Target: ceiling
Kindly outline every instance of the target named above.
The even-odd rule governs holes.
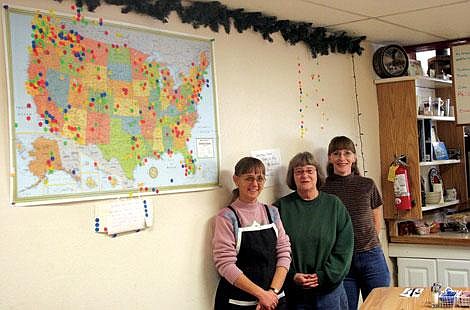
[[[338,0],[217,0],[229,8],[243,8],[247,11],[257,11],[283,19],[311,22],[315,26],[323,26],[331,30],[342,30],[351,35],[366,35],[369,42],[380,44],[396,43],[404,46],[415,45],[466,38],[470,38],[470,0],[463,1],[451,0],[421,0],[417,1],[411,0]]]

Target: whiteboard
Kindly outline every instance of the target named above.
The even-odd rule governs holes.
[[[470,44],[452,46],[452,60],[454,91],[455,92],[456,118],[457,124],[470,124]]]

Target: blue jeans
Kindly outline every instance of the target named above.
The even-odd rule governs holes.
[[[346,292],[342,283],[331,292],[327,294],[321,295],[316,296],[312,304],[296,304],[294,308],[296,310],[311,310],[316,309],[339,310],[343,310],[348,308],[348,301],[347,297]]]
[[[344,281],[344,285],[348,298],[349,310],[356,310],[358,306],[359,293],[361,291],[362,299],[365,300],[373,288],[380,287],[388,287],[390,283],[390,275],[383,252],[380,246],[367,251],[354,254],[352,260],[350,270]]]

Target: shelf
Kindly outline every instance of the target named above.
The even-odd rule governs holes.
[[[405,77],[387,78],[374,80],[375,84],[381,84],[385,83],[398,82],[414,80],[416,82],[416,86],[419,87],[436,88],[440,88],[451,87],[452,85],[452,81],[450,80],[444,80],[426,77],[420,76],[403,76]]]
[[[427,119],[439,121],[451,121],[451,122],[455,121],[455,117],[453,116],[432,116],[422,115],[418,115],[417,118],[419,120]]]
[[[455,159],[450,159],[448,160],[438,160],[422,162],[419,163],[419,166],[428,166],[439,165],[454,164],[458,164],[462,161]]]
[[[458,204],[461,202],[458,200],[452,200],[454,201],[449,201],[445,202],[442,204],[427,204],[426,206],[422,207],[422,211],[428,211],[437,209],[445,207],[453,206]]]
[[[445,188],[455,188],[459,194],[460,202],[447,202],[441,205],[435,205],[421,206],[420,202],[417,207],[406,211],[396,210],[393,183],[382,177],[383,213],[384,219],[388,221],[422,219],[424,214],[434,212],[429,210],[440,210],[457,207],[461,209],[470,208],[470,203],[467,203],[468,197],[467,180],[465,170],[466,158],[462,155],[458,160],[454,155],[452,159],[428,161],[431,159],[447,158],[443,156],[432,156],[435,152],[432,141],[444,141],[448,152],[452,149],[465,150],[465,142],[463,138],[464,131],[462,126],[456,126],[456,115],[450,116],[424,115],[417,110],[421,99],[429,97],[447,99],[453,98],[453,82],[449,80],[443,80],[419,76],[404,76],[406,77],[388,78],[375,80],[377,95],[379,122],[381,173],[386,176],[389,171],[389,162],[398,154],[406,154],[409,167],[409,189],[412,197],[421,198],[421,174],[427,180],[425,176],[428,169],[434,167],[438,168]],[[392,237],[397,235],[395,225],[389,225],[389,232]],[[398,127],[396,121],[400,119]],[[428,183],[424,183],[427,188]]]
[[[418,244],[432,244],[442,246],[442,245],[449,246],[461,246],[465,247],[465,251],[470,245],[470,233],[448,232],[439,232],[426,235],[415,235],[393,236],[390,237],[390,242],[395,243],[405,243],[416,246]],[[444,251],[449,251],[449,249],[444,249]]]

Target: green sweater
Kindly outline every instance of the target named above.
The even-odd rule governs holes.
[[[286,231],[290,238],[292,251],[292,262],[287,279],[288,285],[294,298],[299,301],[313,295],[328,293],[338,286],[347,274],[350,266],[353,250],[353,229],[350,217],[347,210],[341,201],[336,196],[321,192],[318,197],[310,201],[303,200],[297,193],[293,192],[274,203],[278,207],[282,221]],[[295,273],[317,274],[319,279],[319,286],[310,290],[306,290],[292,283]]]

